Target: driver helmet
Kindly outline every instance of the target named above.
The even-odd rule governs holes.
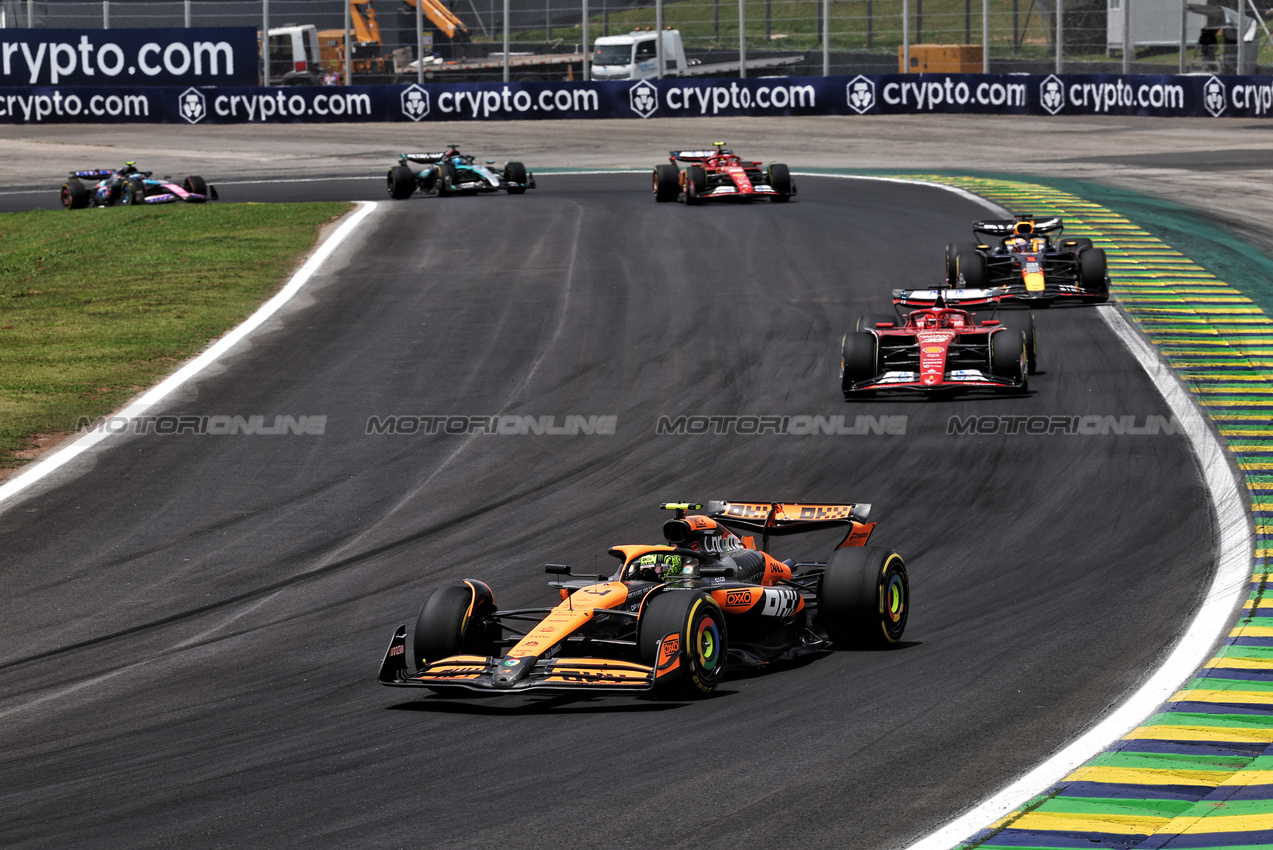
[[[679,555],[661,552],[657,553],[649,553],[639,556],[635,565],[634,577],[647,581],[669,581],[680,577],[684,574],[686,566],[686,559]]]

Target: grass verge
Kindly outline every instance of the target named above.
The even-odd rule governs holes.
[[[0,476],[29,460],[29,455],[52,436],[73,431],[80,417],[95,418],[111,412],[250,315],[284,280],[316,242],[320,227],[350,209],[347,203],[251,204],[96,209],[78,212],[38,211],[0,215],[0,446]]]

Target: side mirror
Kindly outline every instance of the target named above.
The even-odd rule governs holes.
[[[553,564],[546,564],[545,569],[546,573],[550,574],[570,576],[571,574],[571,567],[567,565]]]
[[[1000,320],[983,320],[980,324],[984,327],[997,326],[1001,324]]]

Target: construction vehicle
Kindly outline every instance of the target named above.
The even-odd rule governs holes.
[[[594,41],[591,59],[592,80],[627,80],[653,78],[659,76],[657,51],[659,33],[652,29],[636,29],[628,33],[601,37]],[[725,76],[737,74],[739,66],[738,60],[706,64],[694,59],[687,60],[680,32],[670,28],[662,31],[664,77],[712,76]],[[798,64],[804,60],[802,55],[749,59],[744,63],[747,70],[758,70]]]

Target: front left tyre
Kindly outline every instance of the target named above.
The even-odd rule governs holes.
[[[771,187],[780,194],[771,196],[772,201],[778,203],[784,203],[789,201],[791,196],[794,192],[794,187],[788,166],[780,163],[772,163],[768,169],[768,180]]]
[[[527,172],[523,163],[513,161],[507,163],[504,173],[504,178],[507,184],[506,189],[507,193],[511,195],[525,193],[528,181]]]
[[[727,653],[728,637],[723,613],[712,597],[701,591],[668,591],[656,595],[646,602],[638,627],[638,644],[641,662],[656,669],[655,692],[661,696],[676,697],[703,697],[712,693],[722,679]]]

